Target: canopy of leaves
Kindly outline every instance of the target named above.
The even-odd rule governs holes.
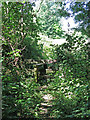
[[[41,50],[40,46],[37,45],[38,41],[40,38],[38,34],[39,30],[38,19],[37,19],[32,7],[33,4],[29,3],[21,3],[17,2],[15,3],[11,2],[7,3],[4,2],[2,8],[2,18],[3,24],[2,28],[3,36],[3,48],[4,48],[2,52],[3,52],[3,56],[8,53],[8,55],[13,56],[11,57],[16,57],[16,53],[18,56],[19,54],[23,56],[25,58],[29,58],[38,59],[38,57],[42,57],[42,54],[40,54]],[[8,57],[6,61],[7,62],[9,62]],[[34,51],[36,55],[37,54],[38,55],[34,56]]]
[[[60,2],[46,1],[41,5],[41,6],[40,10],[38,14],[39,18],[40,16],[41,29],[42,33],[46,34],[48,37],[55,38],[59,38],[63,36],[63,30],[62,30],[60,21],[62,17],[66,17],[70,15],[69,14],[65,9],[64,3]]]
[[[87,35],[89,38],[90,36],[89,32],[90,34],[90,16],[89,12],[90,6],[90,1],[88,2],[71,2],[71,6],[70,4],[71,8],[71,9],[73,13],[73,14],[75,17],[75,21],[80,23],[79,24],[79,25],[77,29],[78,31],[82,31],[82,33]]]

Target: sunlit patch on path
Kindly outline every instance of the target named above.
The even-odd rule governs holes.
[[[51,118],[50,114],[51,112],[52,106],[53,108],[52,101],[54,98],[51,94],[48,93],[46,89],[49,87],[45,85],[41,87],[40,90],[41,91],[43,91],[44,92],[45,90],[45,94],[41,93],[44,95],[42,95],[43,101],[40,105],[39,110],[39,116],[42,118],[46,118],[44,119],[49,118],[47,119]]]

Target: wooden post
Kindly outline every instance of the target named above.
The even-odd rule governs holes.
[[[38,82],[40,78],[41,75],[41,77],[46,74],[46,72],[47,64],[41,64],[43,63],[34,65],[34,73],[35,81]]]

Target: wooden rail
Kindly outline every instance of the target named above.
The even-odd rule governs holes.
[[[46,69],[49,69],[47,68],[51,66],[56,63],[57,63],[56,60],[35,60],[29,59],[25,61],[29,64],[32,64],[34,69],[34,77],[36,82],[39,82],[40,80],[41,79],[46,80],[46,77],[43,76],[46,76]]]

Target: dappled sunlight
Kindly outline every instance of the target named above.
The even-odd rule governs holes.
[[[90,35],[89,32],[89,25],[88,21],[89,5],[90,2],[72,2],[68,0],[61,2],[56,1],[40,0],[32,0],[29,2],[24,1],[22,2],[2,2],[2,36],[3,40],[2,41],[2,56],[0,60],[0,64],[2,61],[2,73],[0,72],[2,80],[2,89],[3,93],[2,100],[2,120],[6,119],[19,120],[27,119],[32,120],[36,119],[41,120],[47,120],[47,119],[51,120],[55,119],[60,120],[69,120],[73,119],[80,120],[89,120],[90,116],[90,90],[89,79],[90,75],[88,74],[90,70],[89,67],[89,43],[88,43]]]

